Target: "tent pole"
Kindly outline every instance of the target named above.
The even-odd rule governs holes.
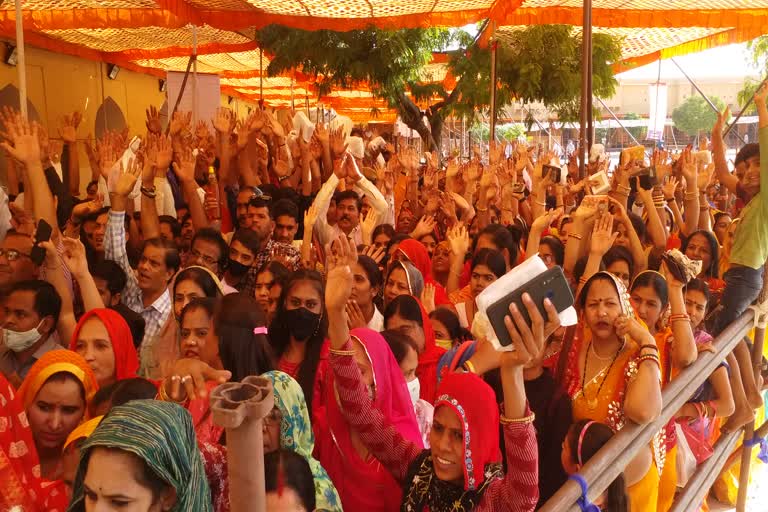
[[[590,57],[591,50],[590,46],[591,32],[591,16],[592,4],[591,0],[583,0],[582,54],[582,73],[580,115],[579,144],[578,148],[579,160],[579,178],[583,178],[585,174],[586,160],[586,156],[589,150],[587,146],[588,142],[587,131],[589,127],[590,107],[591,102]]]
[[[16,0],[15,5],[16,44],[17,54],[17,67],[19,87],[19,107],[22,118],[28,120],[27,96],[26,71],[25,60],[25,49],[23,27],[23,18],[21,4],[23,0]]]
[[[198,90],[197,61],[197,30],[195,25],[192,26],[193,52],[192,50],[193,60],[192,64],[193,66],[192,97],[193,104],[192,109],[192,124],[194,127],[197,123],[198,113]]]
[[[495,35],[496,23],[493,21],[491,40],[491,58],[490,81],[490,97],[489,144],[495,140],[496,108],[496,90],[497,64],[496,62],[498,42]]]

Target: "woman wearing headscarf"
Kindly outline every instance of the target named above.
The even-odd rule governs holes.
[[[324,468],[312,454],[315,447],[315,442],[308,411],[302,389],[296,381],[285,373],[278,371],[271,371],[262,375],[272,380],[275,406],[279,412],[280,420],[278,427],[279,431],[279,446],[265,446],[265,454],[275,449],[287,449],[297,453],[306,459],[313,474],[317,508],[331,512],[342,512],[341,501],[334,485]],[[271,429],[271,424],[266,426],[267,430]]]
[[[19,389],[18,398],[26,411],[40,461],[41,475],[45,478],[54,479],[59,477],[61,470],[61,456],[62,448],[68,436],[82,421],[87,419],[87,405],[94,392],[99,388],[93,373],[85,360],[77,354],[66,350],[55,350],[46,353],[33,365]]]
[[[417,297],[421,297],[425,286],[424,279],[420,271],[410,262],[397,260],[392,262],[386,276],[383,293],[383,303],[385,307],[398,296],[403,295],[412,295]]]
[[[578,298],[579,323],[571,343],[563,348],[559,362],[560,384],[571,398],[573,421],[588,419],[607,424],[615,431],[622,429],[628,419],[639,424],[651,423],[661,412],[660,361],[656,341],[642,322],[636,318],[629,296],[621,281],[615,276],[606,272],[597,272],[586,281]],[[661,430],[654,437],[648,450],[635,459],[626,473],[631,509],[653,512],[657,509],[659,489],[659,476],[663,468],[666,454]]]
[[[445,288],[433,278],[432,269],[432,262],[426,247],[419,241],[412,239],[406,239],[401,242],[398,248],[398,253],[400,257],[404,257],[416,267],[421,273],[426,284],[430,284],[434,286],[435,290],[435,306],[446,305],[452,305]]]
[[[420,382],[420,398],[432,404],[436,398],[437,382],[437,367],[441,358],[446,351],[442,348],[438,347],[430,318],[419,300],[409,295],[401,295],[394,299],[387,307],[385,311],[385,330],[396,329],[413,338],[419,348],[418,355],[418,364],[416,372]]]
[[[421,450],[420,443],[405,438],[391,423],[375,401],[379,396],[374,389],[374,401],[371,400],[364,367],[360,364],[354,331],[351,337],[345,319],[345,308],[355,251],[346,239],[339,238],[335,253],[330,257],[326,301],[330,319],[331,365],[335,377],[341,410],[352,428],[359,432],[361,441],[403,487],[401,510],[418,512],[483,511],[533,511],[538,496],[536,435],[532,424],[533,416],[527,406],[521,370],[544,350],[544,322],[533,302],[525,302],[534,328],[528,328],[519,311],[512,312],[516,328],[510,321],[508,328],[518,350],[504,353],[499,357],[504,391],[504,412],[501,418],[493,390],[476,375],[469,373],[453,373],[446,376],[441,385],[435,405],[435,417],[430,436],[431,450]],[[504,426],[507,456],[511,462],[505,475],[501,468],[498,429],[500,421]],[[555,307],[547,301],[546,306],[550,321],[557,322]]]
[[[388,471],[376,459],[374,454],[366,448],[361,439],[364,433],[354,428],[348,421],[337,396],[339,384],[333,374],[329,372],[324,399],[327,410],[328,429],[318,433],[317,455],[338,490],[344,510],[356,510],[374,512],[386,512],[397,509],[400,502],[401,490],[399,485]],[[421,436],[408,390],[400,369],[387,343],[380,334],[368,329],[353,329],[352,333],[357,353],[356,359],[364,370],[368,383],[367,394],[376,408],[399,435],[421,449],[422,445]]]
[[[80,319],[76,326],[69,348],[83,357],[93,371],[100,387],[104,387],[120,380],[136,377],[139,366],[138,356],[132,338],[130,328],[122,316],[114,310],[103,308],[89,310]]]
[[[160,510],[174,512],[212,512],[211,497],[190,416],[184,408],[176,404],[152,400],[137,400],[124,405],[113,408],[83,445],[81,460],[74,486],[73,497],[67,512],[85,512],[87,503],[94,506],[109,500],[110,495],[128,495],[139,509],[151,510],[159,505]],[[114,478],[114,474],[121,474],[122,478]]]
[[[48,512],[63,512],[66,508],[68,500],[62,481],[46,482],[40,478],[40,466],[31,430],[27,421],[23,406],[14,393],[13,388],[0,372],[0,422],[4,427],[0,432],[0,480],[2,487],[0,494],[0,510],[18,510],[31,511],[44,510]]]

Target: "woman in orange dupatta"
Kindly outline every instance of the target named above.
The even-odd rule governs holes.
[[[635,318],[626,290],[618,278],[607,272],[597,272],[585,283],[578,300],[580,320],[570,347],[565,349],[561,382],[572,401],[573,421],[588,419],[605,423],[615,431],[621,430],[628,419],[641,425],[651,423],[661,412],[660,376],[655,341],[643,324]],[[663,466],[664,448],[660,433],[654,437],[649,450],[638,455],[625,471],[632,510],[651,512],[656,510],[659,480],[658,468]]]
[[[14,510],[18,507],[25,512],[65,512],[69,499],[62,481],[46,482],[40,478],[40,467],[31,430],[27,421],[23,406],[15,395],[12,387],[0,372],[0,423],[3,427],[0,431],[0,479],[2,492],[0,492],[0,510]]]
[[[650,270],[642,272],[635,277],[631,287],[630,300],[639,318],[646,324],[658,347],[662,373],[662,387],[666,386],[681,370],[694,362],[698,354],[689,316],[687,315],[683,290],[683,283],[673,278],[663,265],[664,274]],[[677,486],[676,459],[676,438],[674,426],[674,417],[665,426],[664,432],[666,453],[666,462],[662,468],[657,511],[664,512],[671,508]]]
[[[62,448],[69,434],[83,421],[88,419],[87,408],[88,402],[98,388],[96,379],[88,363],[76,353],[66,350],[55,350],[46,353],[33,365],[18,391],[18,399],[26,411],[38,455],[40,459],[40,473],[44,478],[53,479],[59,478],[61,470]]]

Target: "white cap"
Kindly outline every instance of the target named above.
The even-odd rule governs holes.
[[[363,159],[365,154],[365,146],[364,142],[362,138],[357,136],[351,136],[346,139],[349,150],[355,158],[359,159]]]

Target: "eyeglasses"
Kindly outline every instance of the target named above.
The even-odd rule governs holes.
[[[198,251],[193,248],[190,252],[190,254],[195,261],[201,261],[208,266],[212,266],[218,263],[219,261],[207,255],[203,255]]]
[[[0,248],[0,257],[4,257],[10,262],[17,261],[21,256],[29,258],[32,257],[28,254],[24,253],[14,249],[4,249]]]

